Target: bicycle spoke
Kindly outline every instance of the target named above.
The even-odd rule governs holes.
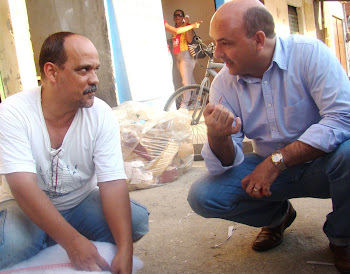
[[[209,88],[204,87],[201,95],[202,99],[197,97],[197,101],[194,105],[195,109],[189,111],[189,115],[191,115],[191,128],[192,134],[193,144],[203,144],[207,140],[206,127],[202,113],[208,97],[209,93]],[[190,85],[179,88],[169,99],[164,109],[165,111],[178,109],[178,102],[181,102],[182,97],[185,92],[194,91],[197,95],[200,94],[200,85]],[[204,106],[203,105],[204,102]]]
[[[206,126],[204,122],[204,118],[202,116],[198,124],[194,125],[191,125],[192,136],[193,144],[204,144],[204,143],[207,139],[207,130]]]

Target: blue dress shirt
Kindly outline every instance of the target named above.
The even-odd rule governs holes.
[[[244,75],[230,75],[227,67],[223,68],[213,81],[210,91],[210,102],[215,103],[222,97],[221,103],[236,116],[240,117],[242,121],[242,128],[241,132],[232,136],[236,156],[232,166],[224,167],[215,156],[207,143],[203,146],[202,154],[205,160],[207,167],[211,174],[220,174],[228,169],[241,163],[244,159],[242,148],[243,135],[252,140],[254,152],[261,157],[266,157],[275,151],[297,140],[310,145],[325,152],[331,152],[340,144],[350,138],[350,83],[344,70],[336,57],[322,41],[303,36],[292,35],[285,38],[277,37],[275,50],[272,62],[263,75],[262,79]]]

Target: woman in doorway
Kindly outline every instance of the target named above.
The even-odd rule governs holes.
[[[192,24],[188,24],[187,26],[179,27],[174,27],[171,25],[165,20],[164,21],[164,26],[166,31],[173,34],[174,35],[178,35],[186,32],[196,28],[199,28],[202,21],[198,21]],[[171,62],[171,69],[172,67],[172,57],[170,52],[169,43],[168,45],[168,50]]]
[[[173,34],[172,38],[173,46],[173,52],[175,59],[176,64],[181,76],[183,85],[195,84],[193,73],[194,68],[196,63],[192,57],[188,49],[188,43],[192,43],[194,32],[192,29],[180,34]],[[179,9],[174,11],[174,20],[176,28],[184,27],[189,25],[189,17],[184,15],[184,11]],[[194,102],[191,102],[191,93],[190,91],[183,95],[182,101],[180,107],[188,109],[190,108],[189,104]]]

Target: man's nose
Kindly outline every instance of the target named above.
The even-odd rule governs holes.
[[[89,78],[89,84],[93,84],[97,85],[99,82],[99,80],[97,74],[95,70],[93,70]]]
[[[217,58],[222,58],[223,55],[221,50],[220,47],[221,46],[216,45],[214,53],[214,57]]]

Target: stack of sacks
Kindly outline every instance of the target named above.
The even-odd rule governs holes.
[[[121,142],[125,169],[128,179],[129,190],[134,190],[147,188],[174,181],[187,171],[192,167],[194,153],[190,126],[191,118],[188,114],[188,110],[175,110],[167,112],[162,111],[158,111],[144,103],[129,101],[123,103],[113,110],[119,122],[121,134]]]

